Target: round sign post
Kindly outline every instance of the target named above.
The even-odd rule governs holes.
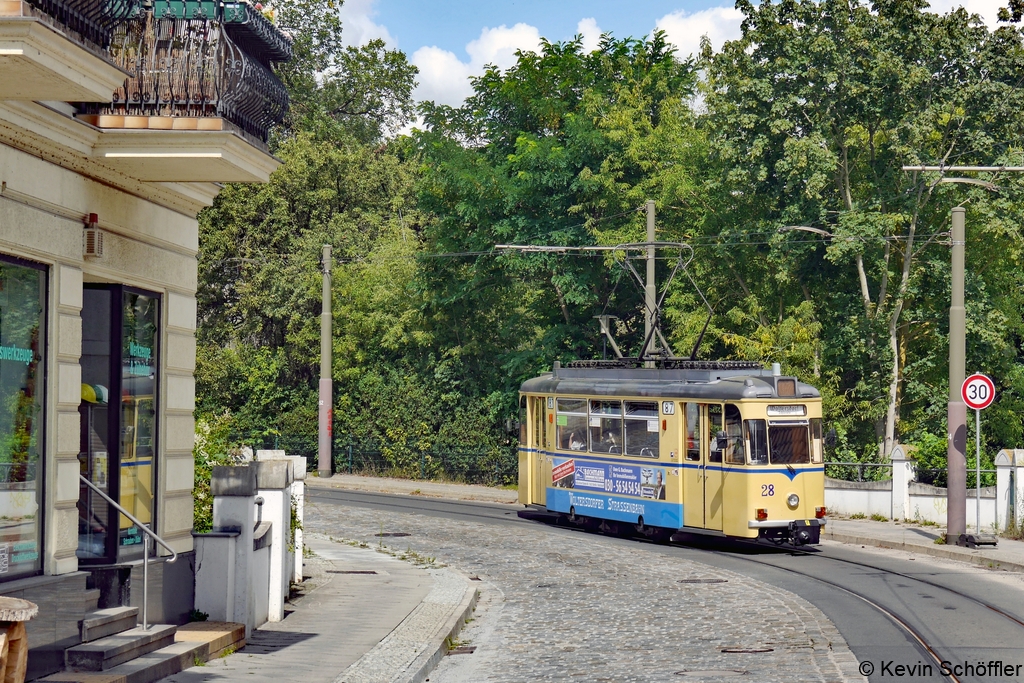
[[[994,382],[986,375],[979,373],[974,373],[965,379],[961,388],[961,396],[965,404],[970,408],[974,409],[976,414],[976,524],[977,534],[981,535],[980,509],[980,412],[993,402],[995,394]]]

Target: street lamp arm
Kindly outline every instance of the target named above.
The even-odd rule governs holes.
[[[943,177],[936,181],[940,184],[943,183],[957,183],[977,185],[994,192],[998,192],[1001,188],[993,183],[988,181],[970,178],[958,178]]]
[[[901,167],[903,171],[924,172],[1024,172],[1024,166],[958,166],[926,165],[906,165]]]

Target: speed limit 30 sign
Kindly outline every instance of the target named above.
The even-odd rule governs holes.
[[[988,407],[992,402],[994,398],[995,390],[993,381],[987,376],[979,373],[975,373],[965,379],[961,389],[961,395],[964,402],[970,409],[981,410]]]

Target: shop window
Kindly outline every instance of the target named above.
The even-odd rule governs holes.
[[[83,298],[82,401],[80,407],[82,426],[80,453],[81,473],[142,523],[151,526],[154,521],[155,460],[157,451],[157,397],[159,321],[159,296],[116,285],[86,285]],[[115,511],[103,498],[84,485],[80,488],[78,557],[85,562],[103,563],[127,559],[142,554],[143,534],[129,518]]]
[[[120,473],[119,503],[140,521],[149,526],[153,520],[153,499],[156,417],[157,350],[159,315],[159,299],[154,296],[124,290],[122,294],[121,376]],[[119,547],[142,545],[142,532],[122,514],[119,525]]]
[[[42,266],[0,257],[0,580],[38,573],[41,569],[42,458],[44,451],[45,362],[46,330],[47,272]]]

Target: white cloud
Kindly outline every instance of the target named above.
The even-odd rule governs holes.
[[[391,48],[397,47],[397,43],[390,34],[385,26],[375,23],[372,18],[376,15],[374,6],[378,0],[345,0],[339,12],[343,25],[342,39],[346,46],[358,46],[363,45],[373,39],[380,38]]]
[[[669,41],[678,48],[680,58],[699,53],[701,37],[707,35],[714,49],[719,50],[725,41],[741,38],[740,24],[743,18],[742,12],[732,7],[714,7],[690,14],[683,10],[670,13],[656,21],[656,28],[664,30]]]
[[[582,44],[584,51],[588,53],[594,51],[598,47],[602,33],[601,29],[598,25],[595,18],[585,18],[579,21],[577,27],[577,34],[582,35]]]
[[[958,7],[964,7],[970,14],[979,14],[990,29],[996,28],[998,24],[998,11],[1008,3],[1004,0],[952,0],[932,0],[930,10],[935,13],[944,14]]]
[[[537,28],[523,23],[519,23],[510,28],[503,25],[496,28],[484,28],[478,38],[470,42],[465,48],[469,58],[469,62],[462,62],[453,52],[433,46],[424,46],[414,52],[410,60],[419,68],[418,86],[413,96],[418,100],[431,100],[441,104],[459,106],[472,92],[469,78],[483,73],[485,64],[494,64],[505,70],[516,63],[516,50],[538,51],[540,46],[540,36]]]

